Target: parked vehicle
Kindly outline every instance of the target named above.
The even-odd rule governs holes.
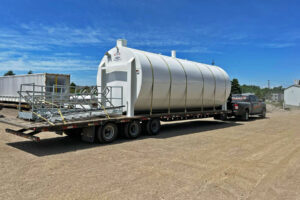
[[[232,115],[236,117],[246,121],[248,120],[250,115],[258,115],[264,118],[265,118],[266,114],[266,105],[264,101],[258,99],[258,97],[254,95],[250,94],[233,94],[232,97],[231,103]]]

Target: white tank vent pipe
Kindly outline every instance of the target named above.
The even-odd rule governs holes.
[[[127,47],[127,40],[123,39],[118,39],[117,42],[117,47]]]
[[[171,57],[176,58],[176,52],[177,51],[173,50],[171,52]]]

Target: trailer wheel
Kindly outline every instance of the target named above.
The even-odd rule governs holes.
[[[159,132],[161,126],[160,121],[160,120],[156,118],[157,119],[152,119],[147,122],[146,127],[147,133],[150,135],[157,135]]]
[[[103,126],[104,127],[99,127],[97,132],[97,136],[98,140],[102,143],[109,143],[113,142],[116,138],[118,134],[118,128],[116,124],[112,123],[108,123]]]
[[[221,120],[221,115],[215,115],[214,118],[216,120]]]
[[[124,128],[125,128],[124,132],[126,137],[131,139],[135,139],[135,138],[139,137],[140,133],[141,135],[142,130],[141,123],[138,121],[133,121],[128,123],[126,123]]]

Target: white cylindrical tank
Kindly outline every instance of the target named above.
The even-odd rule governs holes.
[[[130,48],[128,49],[126,40],[118,40],[117,46],[108,51],[103,58],[99,66],[97,78],[97,85],[102,87],[109,86],[123,86],[123,94],[124,110],[128,113],[145,113],[166,112],[170,113],[177,112],[185,112],[195,110],[207,109],[211,108],[214,109],[225,104],[230,93],[231,87],[231,83],[229,77],[225,71],[219,67],[186,60],[179,59],[175,57],[175,52],[172,53],[172,57],[152,53]]]

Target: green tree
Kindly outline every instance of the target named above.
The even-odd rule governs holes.
[[[13,71],[11,70],[7,71],[4,75],[5,76],[11,76],[15,75]]]
[[[32,70],[30,70],[29,69],[28,74],[33,74]]]
[[[70,93],[75,93],[75,89],[76,85],[74,82],[71,82],[70,87]]]
[[[231,94],[241,94],[241,89],[238,79],[234,78],[231,83],[232,83],[231,86]]]

